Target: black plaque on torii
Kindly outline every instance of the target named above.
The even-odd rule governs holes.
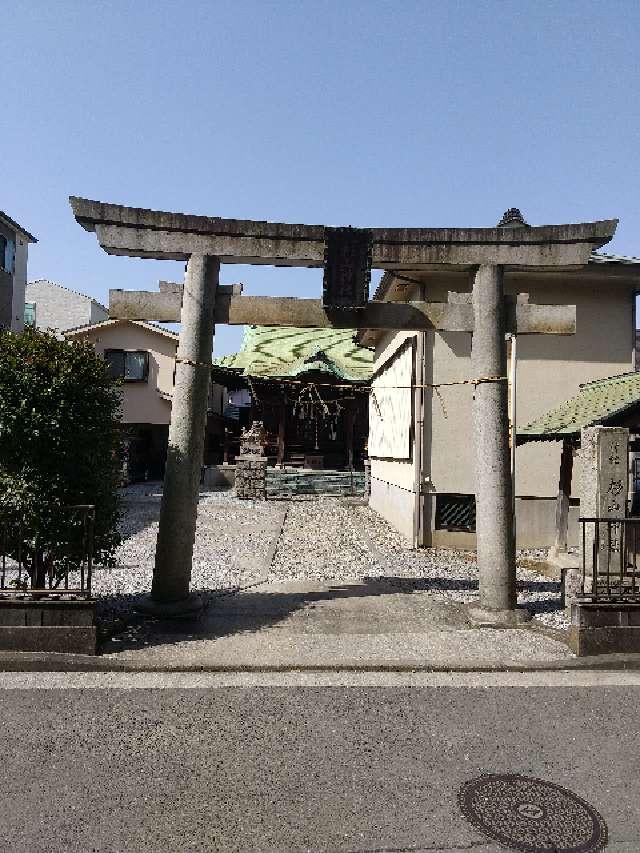
[[[322,304],[326,307],[349,308],[362,308],[368,303],[368,293],[371,274],[373,234],[371,230],[348,227],[325,227],[325,249]]]

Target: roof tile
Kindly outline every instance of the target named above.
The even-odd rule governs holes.
[[[356,331],[352,329],[328,329],[285,327],[249,326],[245,328],[243,344],[240,352],[213,360],[215,365],[241,372],[245,375],[259,377],[295,377],[311,371],[321,371],[349,382],[367,382],[371,378],[374,356],[372,351],[355,343],[354,338]]]
[[[598,424],[606,425],[619,415],[635,405],[640,404],[640,372],[632,372],[597,380],[581,385],[578,394],[518,430],[518,444],[536,440],[554,440],[579,435],[581,428]]]

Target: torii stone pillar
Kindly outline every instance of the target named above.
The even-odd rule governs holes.
[[[177,356],[167,459],[160,515],[151,598],[144,603],[143,609],[162,615],[177,615],[200,609],[201,603],[197,596],[190,597],[189,591],[206,420],[206,409],[211,372],[215,301],[220,266],[218,258],[205,255],[191,255],[187,265],[180,318],[181,326]]]
[[[515,547],[513,519],[512,480],[510,469],[507,384],[506,377],[505,308],[502,265],[481,265],[474,274],[472,297],[474,317],[474,329],[472,337],[472,375],[477,381],[472,408],[475,443],[476,530],[480,602],[479,607],[470,608],[470,614],[477,622],[513,624],[528,618],[528,613],[516,609],[515,568]]]

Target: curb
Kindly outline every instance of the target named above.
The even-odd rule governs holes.
[[[510,662],[499,663],[478,661],[467,663],[456,661],[435,664],[406,661],[345,661],[338,663],[225,664],[153,663],[74,654],[22,652],[10,653],[0,653],[0,672],[127,672],[134,673],[157,672],[269,673],[278,672],[449,672],[453,673],[574,671],[579,670],[621,670],[640,671],[640,654],[612,654],[550,661]]]

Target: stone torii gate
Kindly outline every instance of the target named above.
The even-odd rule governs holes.
[[[472,368],[476,381],[473,410],[476,466],[477,546],[481,601],[471,614],[483,624],[515,624],[529,615],[516,608],[515,569],[507,401],[505,334],[572,334],[575,330],[575,306],[530,305],[525,294],[515,300],[504,297],[504,268],[571,269],[587,264],[592,251],[610,241],[618,224],[616,219],[579,224],[529,227],[515,209],[509,210],[497,228],[443,229],[358,229],[226,219],[147,210],[70,197],[75,219],[88,231],[95,231],[99,244],[108,254],[187,261],[184,287],[164,286],[157,292],[110,290],[110,317],[181,323],[164,487],[149,610],[163,615],[182,615],[200,606],[189,593],[209,376],[215,323],[426,331],[435,330],[472,332]],[[232,288],[219,286],[220,263],[265,264],[280,266],[324,267],[324,300],[241,296]],[[443,268],[468,270],[472,280],[472,293],[450,294],[447,302],[374,303],[367,296],[370,267],[407,273]]]

